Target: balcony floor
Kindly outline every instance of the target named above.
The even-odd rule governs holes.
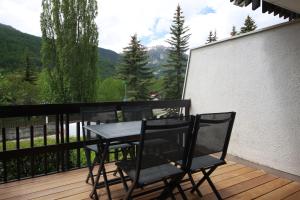
[[[300,199],[300,183],[269,174],[262,170],[229,161],[228,164],[218,168],[212,175],[212,179],[220,192],[223,198],[228,199],[274,199],[279,199],[296,200]],[[72,171],[46,176],[19,181],[0,185],[0,200],[14,200],[41,199],[45,200],[52,199],[74,200],[89,199],[89,194],[91,190],[91,185],[86,184],[85,181],[87,169],[80,169]],[[122,184],[112,185],[111,190],[113,199],[121,199],[123,194],[124,194]],[[207,183],[205,182],[200,188],[200,189],[204,196],[202,199],[216,199]],[[159,192],[155,192],[138,198],[139,199],[152,199],[159,195]],[[189,199],[200,199],[196,194],[192,194],[188,191],[185,192]],[[107,199],[104,189],[100,189],[98,194],[102,195],[100,199]],[[181,186],[185,189],[191,188],[191,184],[188,182],[184,182]],[[111,169],[115,168],[113,163],[111,164],[107,164],[107,168]],[[199,174],[195,174],[194,176],[197,180],[202,176]],[[143,189],[146,190],[156,186],[152,185]],[[177,193],[176,198],[181,199]]]

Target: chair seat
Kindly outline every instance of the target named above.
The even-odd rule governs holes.
[[[114,149],[125,148],[130,147],[133,145],[126,143],[122,144],[113,144],[109,146],[109,149]],[[97,144],[92,144],[94,145],[88,145],[85,147],[92,151],[97,152],[98,152],[98,149]]]
[[[162,164],[160,165],[156,165],[151,161],[147,162],[150,163],[154,166],[150,166],[146,168],[144,168],[140,170],[140,174],[138,182],[139,185],[145,185],[160,181],[164,178],[170,177],[176,175],[183,173],[183,172],[184,171],[169,163]],[[117,162],[116,161],[116,165],[124,171],[130,178],[130,179],[134,180],[136,173],[136,169],[135,171],[136,165],[136,160],[125,160]],[[156,160],[160,158],[155,158],[155,159],[158,163],[160,163]],[[154,160],[153,158],[150,160]]]
[[[198,157],[193,158],[191,167],[191,171],[196,171],[202,169],[206,169],[210,168],[214,166],[217,166],[222,165],[227,163],[223,160],[219,160],[221,159],[208,155],[204,156]]]

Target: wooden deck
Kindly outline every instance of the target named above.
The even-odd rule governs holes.
[[[211,176],[213,181],[224,199],[260,199],[270,199],[274,200],[277,199],[296,200],[300,199],[300,183],[275,176],[271,174],[268,174],[262,170],[249,167],[233,162],[229,162],[228,164],[218,168]],[[91,185],[86,184],[85,181],[87,169],[81,169],[52,175],[35,178],[9,183],[0,185],[0,200],[18,200],[37,199],[48,200],[53,199],[74,200],[89,199],[89,194],[91,190]],[[112,195],[114,199],[121,199],[123,194],[124,194],[122,184],[111,186]],[[216,199],[207,183],[204,183],[200,189],[204,196],[202,199]],[[137,198],[140,199],[154,199],[160,192],[156,192]],[[187,191],[185,192],[189,199],[200,199],[197,195]],[[100,189],[98,193],[101,195],[101,199],[107,199],[105,189]],[[187,190],[191,187],[190,182],[182,183],[182,187]],[[144,188],[145,191],[159,185],[161,183]],[[108,164],[107,167],[111,169],[114,167],[114,164]],[[202,176],[196,173],[194,178],[198,179]],[[176,198],[181,199],[177,193]]]

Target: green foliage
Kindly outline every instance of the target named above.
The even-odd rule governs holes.
[[[190,34],[188,34],[189,28],[183,25],[185,21],[184,18],[183,13],[179,5],[178,5],[175,13],[173,18],[173,22],[170,28],[171,33],[171,38],[167,40],[167,41],[171,47],[169,51],[168,57],[167,64],[164,65],[164,94],[166,99],[180,99],[182,93],[186,66],[187,60],[185,53],[188,49],[188,41],[190,37]]]
[[[5,75],[5,76],[0,74],[0,105],[9,105],[30,104],[36,104],[37,102],[37,91],[38,93],[36,86],[27,81],[23,81],[25,80],[20,72],[16,72],[14,73],[10,73]]]
[[[48,103],[55,102],[55,98],[54,100],[55,94],[51,94],[53,93],[53,90],[51,90],[50,82],[48,73],[48,69],[43,69],[39,74],[37,80],[37,86],[38,94],[37,98],[39,103],[43,103],[44,104]]]
[[[137,38],[137,34],[131,36],[131,40],[128,46],[124,48],[123,53],[122,63],[119,67],[118,72],[119,77],[126,82],[127,88],[127,95],[129,100],[144,100],[148,99],[149,95],[149,91],[148,89],[151,83],[150,81],[153,76],[151,69],[146,66],[148,62],[148,57],[146,49],[140,42]]]
[[[31,35],[23,33],[11,27],[6,25],[0,24],[0,58],[0,72],[13,72],[16,70],[24,69],[25,61],[25,55],[29,54],[30,63],[33,67],[39,71],[42,65],[40,56],[41,44],[41,38]],[[101,78],[106,78],[114,75],[116,70],[115,69],[116,64],[119,63],[120,55],[115,52],[111,50],[102,48],[98,48],[99,62],[98,60],[97,66],[99,69]]]
[[[37,78],[36,75],[36,71],[32,63],[32,59],[30,59],[34,56],[33,55],[31,52],[30,54],[27,48],[24,53],[24,55],[23,57],[25,69],[24,70],[24,78],[23,76],[24,81],[29,82],[27,83],[35,84]]]
[[[254,31],[257,27],[254,20],[248,15],[245,20],[244,24],[245,25],[241,27],[240,33],[246,33],[252,31]]]
[[[41,50],[43,66],[47,68],[50,82],[49,83],[53,95],[55,103],[77,102],[90,102],[95,100],[96,92],[96,82],[97,76],[96,67],[98,52],[97,53],[98,36],[97,27],[95,21],[97,14],[97,4],[96,0],[43,0],[42,3],[43,10],[41,14],[42,48]]]
[[[234,26],[233,25],[232,30],[230,34],[232,36],[233,36],[237,35],[236,27]]]
[[[97,95],[97,101],[122,101],[124,97],[125,92],[124,94],[125,89],[124,86],[125,86],[123,81],[121,80],[115,79],[111,77],[112,78],[108,78],[102,81],[98,80]]]
[[[0,72],[12,72],[19,69],[24,66],[24,51],[28,51],[30,54],[30,61],[33,66],[39,67],[41,66],[40,57],[40,38],[38,37],[23,33],[11,27],[6,25],[0,24],[0,62]]]

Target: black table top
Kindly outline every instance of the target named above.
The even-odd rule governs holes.
[[[141,130],[141,121],[132,121],[128,122],[125,122],[111,123],[96,125],[88,125],[83,127],[88,130],[100,136],[105,139],[111,140],[113,139],[117,139],[125,137],[136,136],[140,134]]]
[[[130,122],[125,122],[109,123],[97,125],[88,125],[84,126],[84,128],[107,140],[114,140],[125,139],[133,137],[139,136],[141,132],[141,125],[142,121],[128,121]],[[178,123],[182,123],[183,121],[182,120],[174,119],[161,119],[157,120],[150,120],[146,122],[150,125],[164,125]]]

